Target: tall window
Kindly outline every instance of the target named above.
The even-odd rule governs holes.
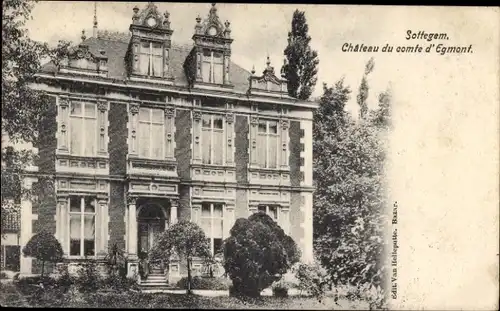
[[[139,113],[139,155],[144,158],[161,159],[163,158],[164,120],[164,112],[162,109],[146,108],[140,108]]]
[[[257,145],[257,162],[261,168],[277,168],[277,161],[278,139],[278,121],[259,120],[258,128]]]
[[[221,250],[223,238],[223,203],[202,203],[201,226],[208,238],[212,253],[215,254]]]
[[[261,212],[263,212],[270,216],[273,220],[277,222],[278,220],[278,206],[268,205],[259,205],[258,207],[258,211]]]
[[[210,164],[223,165],[223,151],[224,139],[223,120],[223,116],[213,115],[203,115],[202,120],[202,160],[204,164]]]
[[[203,54],[202,70],[203,76],[203,81],[209,83],[223,84],[223,54],[218,52],[210,51],[205,50]]]
[[[149,76],[161,77],[163,72],[163,51],[162,44],[154,42],[146,41],[142,41],[140,45],[139,56],[139,60],[140,70],[141,74]]]
[[[75,102],[71,102],[70,115],[70,151],[72,155],[87,156],[93,156],[96,154],[97,136],[97,120],[96,105],[95,103]]]
[[[96,202],[95,198],[90,197],[70,196],[70,203],[69,222],[70,230],[70,256],[95,256],[95,218]]]

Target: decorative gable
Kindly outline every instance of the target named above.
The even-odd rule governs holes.
[[[270,64],[269,56],[267,57],[266,68],[261,76],[256,76],[254,68],[252,71],[252,74],[249,78],[249,85],[248,94],[256,94],[271,96],[282,96],[288,94],[287,85],[287,80],[282,78],[278,78],[275,74],[274,69]]]
[[[97,75],[103,76],[107,76],[108,67],[107,66],[108,58],[103,50],[98,56],[94,54],[89,50],[88,46],[80,44],[76,47],[70,50],[66,57],[60,61],[60,68],[61,72],[70,72],[82,74]],[[84,35],[81,37],[84,38]]]
[[[132,24],[130,25],[131,37],[128,51],[126,57],[128,68],[128,74],[132,76],[138,76],[152,78],[161,78],[169,80],[173,80],[170,63],[171,45],[171,38],[173,31],[170,27],[169,12],[160,13],[155,3],[149,2],[145,8],[139,13],[139,7],[134,7],[133,11]]]
[[[193,49],[185,61],[184,67],[187,78],[191,87],[195,84],[214,84],[226,87],[232,87],[230,80],[229,71],[232,39],[230,38],[231,28],[228,20],[224,24],[220,21],[215,4],[213,2],[207,18],[202,22],[200,15],[196,19],[195,32],[192,38],[194,42]]]

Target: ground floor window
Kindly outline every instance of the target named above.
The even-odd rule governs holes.
[[[275,221],[278,222],[279,216],[279,207],[274,205],[259,205],[258,207],[258,211],[266,213],[269,216]]]
[[[290,234],[290,209],[286,206],[262,204],[256,206],[251,206],[249,210],[250,215],[254,213],[261,212],[266,213],[270,217],[284,230],[285,234]]]
[[[71,196],[69,199],[69,204],[70,208],[69,212],[70,244],[70,256],[80,257],[91,256],[95,256],[95,224],[96,200],[94,197],[80,196]]]
[[[205,233],[209,241],[210,246],[212,254],[215,254],[221,251],[222,246],[222,242],[224,238],[223,234],[224,212],[224,204],[220,203],[208,203],[206,202],[202,204],[201,217],[201,226]]]
[[[4,270],[15,271],[19,271],[20,269],[20,246],[18,245],[1,245],[1,269]]]

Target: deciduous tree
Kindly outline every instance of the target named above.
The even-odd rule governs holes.
[[[387,246],[385,231],[387,224],[385,209],[387,205],[384,169],[387,145],[385,132],[386,128],[380,125],[389,120],[390,95],[381,95],[381,103],[378,109],[371,112],[365,111],[371,117],[357,122],[343,109],[350,98],[350,90],[341,80],[332,88],[324,87],[324,94],[320,100],[320,108],[315,112],[313,136],[314,178],[316,182],[316,190],[314,196],[314,225],[315,249],[320,262],[328,270],[333,286],[348,285],[359,289],[365,296],[372,291],[379,292],[378,296],[370,298],[374,306],[381,306],[385,298],[384,286],[387,274],[387,263],[384,259],[384,252]],[[358,96],[358,104],[361,97],[365,101],[368,88],[366,83]],[[367,73],[373,69],[373,65],[367,66]]]
[[[39,134],[44,128],[44,122],[49,112],[50,99],[45,92],[36,90],[31,87],[31,83],[36,80],[36,74],[39,70],[43,59],[58,59],[68,52],[69,42],[61,42],[56,48],[50,48],[47,44],[34,41],[29,38],[25,25],[27,20],[31,18],[31,13],[36,1],[20,0],[5,0],[2,4],[2,146],[7,146],[6,142],[14,144],[24,143],[27,147],[31,144],[36,144]],[[2,193],[1,199],[2,213],[6,202],[10,200],[18,201],[21,196],[30,194],[21,189],[22,175],[26,167],[32,163],[35,157],[31,149],[11,148],[2,147],[2,177],[1,181]]]
[[[192,262],[194,257],[198,257],[202,259],[206,259],[211,257],[210,247],[206,236],[202,229],[197,224],[187,221],[180,221],[169,228],[160,234],[156,243],[151,250],[149,255],[151,260],[164,260],[165,262],[169,262],[172,255],[177,254],[181,259],[186,260],[188,276],[188,282],[187,293],[190,294],[192,286],[192,274],[191,276]]]

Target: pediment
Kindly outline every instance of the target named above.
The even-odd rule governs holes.
[[[249,90],[250,92],[255,91],[261,92],[278,93],[287,93],[287,80],[280,78],[275,75],[274,68],[270,64],[268,59],[267,68],[263,72],[262,76],[255,76],[255,71],[252,72],[252,76],[249,77],[250,86]]]
[[[171,32],[169,19],[170,13],[166,12],[162,15],[154,3],[149,2],[145,8],[139,12],[139,10],[136,6],[134,9],[133,22],[131,26],[139,26],[143,30],[147,29],[154,30],[161,30],[165,32]]]
[[[69,52],[68,57],[71,60],[80,60],[84,59],[91,62],[96,62],[98,61],[96,57],[89,51],[88,46],[80,45],[75,48],[71,51]]]
[[[157,6],[154,4],[150,2],[147,6],[141,13],[139,19],[139,24],[143,25],[144,26],[150,27],[150,25],[148,25],[148,20],[152,18],[156,21],[156,27],[160,25],[161,25],[162,17],[158,10]]]

